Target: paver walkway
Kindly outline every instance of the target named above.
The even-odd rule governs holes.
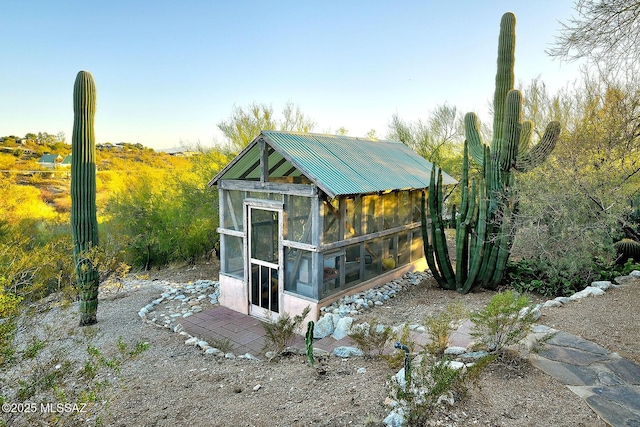
[[[615,427],[640,426],[640,366],[613,353],[596,344],[573,335],[560,331],[547,340],[542,350],[528,355],[532,365],[558,380],[583,399],[606,422]],[[181,320],[182,325],[188,333],[215,345],[216,340],[229,342],[237,354],[250,353],[257,356],[262,353],[265,341],[265,332],[260,320],[244,315],[222,306],[218,306]],[[470,334],[472,323],[468,320],[451,336],[450,345],[465,347],[473,340]],[[338,346],[355,345],[348,337],[338,341],[329,337],[314,342],[314,347],[331,352]],[[418,344],[425,344],[426,334],[411,332],[411,339]],[[552,330],[544,326],[536,326],[535,332],[545,334]],[[304,338],[297,336],[293,346],[304,347]]]
[[[530,355],[529,359],[533,365],[559,381],[579,396],[606,422],[615,427],[622,426],[640,426],[640,366],[596,344],[565,332],[560,331],[547,341],[541,351]]]

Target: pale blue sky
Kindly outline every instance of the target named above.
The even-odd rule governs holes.
[[[390,118],[395,112],[408,121],[426,117],[435,106],[446,102],[464,112],[477,111],[485,121],[487,105],[493,94],[499,20],[504,12],[511,11],[517,15],[516,80],[527,82],[539,74],[553,91],[578,79],[577,65],[560,63],[544,53],[557,35],[560,24],[572,15],[573,0],[531,0],[315,1],[199,1],[131,0],[125,1],[1,0],[0,9],[4,27],[0,39],[0,135],[24,136],[27,132],[64,132],[70,144],[73,120],[72,93],[76,72],[88,69],[94,76],[98,92],[96,122],[97,142],[132,142],[158,149],[176,146],[181,142],[210,144],[223,138],[215,125],[229,116],[234,105],[245,106],[254,102],[271,104],[278,113],[287,101],[292,101],[317,123],[315,133],[346,127],[350,136],[361,136],[371,129],[384,138]]]

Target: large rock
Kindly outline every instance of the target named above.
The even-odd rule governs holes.
[[[334,339],[339,340],[349,335],[352,323],[354,319],[350,317],[342,317],[338,322],[332,335]]]
[[[338,357],[346,358],[354,356],[361,356],[363,355],[362,351],[354,347],[346,346],[339,346],[334,349],[333,354]]]
[[[588,286],[581,291],[576,293],[569,297],[569,299],[573,301],[574,300],[580,299],[589,296],[597,296],[604,295],[605,291],[599,288]]]
[[[334,325],[333,316],[330,314],[325,314],[322,318],[317,321],[314,327],[313,339],[321,339],[326,337],[330,335],[334,332]]]

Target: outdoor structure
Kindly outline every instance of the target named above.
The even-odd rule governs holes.
[[[73,155],[69,154],[68,155],[67,154],[59,165],[61,167],[70,168],[72,163],[72,156]]]
[[[237,311],[263,318],[275,318],[284,311],[292,316],[301,313],[307,305],[311,307],[310,320],[317,320],[319,309],[347,293],[353,293],[393,279],[410,270],[425,268],[420,221],[421,194],[429,185],[432,164],[401,143],[328,135],[263,131],[238,156],[210,181],[209,186],[218,186],[220,223],[220,303]],[[456,183],[454,179],[444,173],[444,184]]]
[[[62,156],[58,154],[43,154],[38,161],[38,164],[43,167],[51,169],[55,169],[62,160]]]

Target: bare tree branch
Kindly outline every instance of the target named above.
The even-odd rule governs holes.
[[[634,0],[575,0],[574,8],[577,13],[577,17],[572,16],[567,23],[561,23],[560,35],[556,37],[555,46],[546,52],[551,56],[562,60],[573,61],[583,58],[589,59],[610,72],[617,69],[637,68],[640,57],[640,1]]]

